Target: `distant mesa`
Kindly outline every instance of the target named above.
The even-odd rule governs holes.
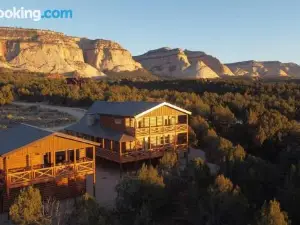
[[[0,30],[0,67],[5,68],[9,68],[13,70],[22,70],[30,72],[36,72],[48,74],[60,74],[69,75],[75,73],[83,77],[102,77],[106,76],[103,70],[116,72],[131,71],[142,69],[141,65],[134,61],[129,51],[123,48],[118,44],[114,42],[106,40],[91,40],[83,38],[73,37],[67,36],[62,33],[44,30],[40,30],[16,28],[10,28],[2,27]]]
[[[142,55],[136,56],[133,58],[142,64],[142,66],[154,74],[165,77],[169,77],[185,79],[210,79],[229,76],[241,76],[265,78],[282,77],[300,78],[300,66],[294,63],[282,63],[278,61],[247,61],[227,64],[223,64],[220,60],[213,56],[207,54],[201,51],[197,51],[183,50],[179,48],[172,49],[168,47],[164,47],[155,50],[151,50]]]
[[[89,77],[98,78],[109,77],[130,78],[139,77],[142,79],[158,79],[155,75],[161,78],[176,79],[211,79],[220,78],[228,76],[244,76],[265,78],[278,77],[289,77],[300,78],[300,66],[294,63],[282,63],[278,61],[248,61],[224,64],[216,57],[209,55],[202,51],[193,51],[176,48],[164,47],[148,51],[144,54],[133,57],[129,51],[125,49],[119,44],[113,41],[101,39],[92,40],[87,38],[73,37],[55,31],[4,27],[0,27],[0,69],[4,69],[16,71],[26,71],[35,73],[54,74],[49,77],[55,77],[55,74],[60,74],[68,77],[75,75],[81,77]]]

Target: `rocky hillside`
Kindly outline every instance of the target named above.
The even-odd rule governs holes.
[[[163,76],[167,76],[177,78],[189,79],[208,78],[217,78],[221,76],[228,75],[234,75],[230,69],[222,63],[216,58],[199,51],[191,51],[179,49],[163,48],[159,48],[161,49],[152,50],[142,55],[134,57],[135,60],[141,63],[143,67],[155,74]]]
[[[294,63],[283,63],[276,61],[263,61],[265,62],[251,61],[240,62],[229,64],[223,64],[217,58],[200,51],[192,51],[179,49],[161,48],[160,49],[152,50],[142,55],[133,57],[134,59],[142,64],[144,68],[150,71],[154,74],[166,77],[166,76],[176,78],[188,79],[209,78],[216,78],[226,76],[245,76],[265,78],[282,77],[300,78],[300,66]]]
[[[240,62],[228,64],[227,65],[233,72],[235,75],[240,76],[248,76],[265,78],[278,77],[287,77],[300,78],[300,66],[294,63],[282,63],[278,61],[243,61],[245,62]]]
[[[130,53],[118,44],[114,42],[106,40],[91,40],[84,38],[70,37],[61,33],[44,30],[25,29],[17,28],[0,28],[0,67],[15,70],[25,70],[31,72],[37,72],[49,74],[56,73],[67,75],[75,73],[84,77],[92,77],[105,76],[104,71],[122,72],[125,71],[135,71],[143,68],[141,65],[134,61]]]
[[[300,66],[293,63],[283,63],[276,61],[268,61],[264,62],[254,61],[247,61],[228,64],[224,64],[217,58],[200,51],[192,51],[179,49],[163,48],[152,50],[140,56],[132,57],[131,53],[116,42],[101,39],[93,40],[85,38],[74,37],[68,36],[62,33],[45,30],[0,27],[0,69],[4,70],[36,72],[47,74],[73,75],[75,74],[84,77],[102,77],[106,75],[116,77],[124,77],[132,79],[138,78],[143,79],[147,77],[154,79],[152,74],[170,78],[183,79],[217,78],[225,76],[246,76],[266,78],[277,77],[291,77],[300,78]]]

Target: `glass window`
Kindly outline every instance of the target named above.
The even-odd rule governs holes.
[[[120,119],[115,119],[114,122],[115,120],[115,124],[121,124],[122,122],[122,120]]]
[[[165,143],[168,144],[170,143],[170,135],[166,135],[165,138]]]
[[[169,125],[169,121],[168,116],[164,116],[164,124],[165,126]]]
[[[130,118],[125,118],[125,125],[126,127],[130,127]]]
[[[142,128],[143,126],[143,120],[141,119],[142,120],[138,120],[138,128]]]
[[[155,127],[156,125],[156,117],[151,117],[150,120],[150,125],[151,127]]]
[[[171,116],[170,119],[170,123],[171,125],[175,125],[176,123],[176,117],[175,116]]]
[[[156,146],[156,137],[151,137],[150,140],[150,142],[152,146]]]
[[[163,145],[164,143],[164,137],[162,135],[160,138],[160,144]]]
[[[130,120],[130,127],[135,127],[135,121],[132,117]]]
[[[163,118],[164,117],[160,116],[158,117],[157,118],[157,126],[162,126],[163,124]]]
[[[149,127],[149,117],[145,117],[144,120],[144,127]]]

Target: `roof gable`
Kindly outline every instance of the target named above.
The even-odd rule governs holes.
[[[131,102],[133,101],[125,102],[112,102],[100,101],[96,101],[89,109],[87,113],[90,114],[102,114],[107,115],[124,116],[137,117],[141,116],[158,108],[165,105],[177,110],[181,111],[187,114],[191,114],[192,113],[188,111],[176,106],[166,102],[142,102],[144,101],[136,102]]]
[[[76,141],[78,141],[88,143],[93,145],[97,145],[97,143],[72,136],[58,132],[56,132],[52,131],[25,124],[19,124],[12,126],[12,127],[2,131],[0,131],[0,155],[4,155],[10,152],[15,150],[33,143],[37,141],[53,135],[63,138],[70,139]]]
[[[14,126],[3,131],[0,131],[0,155],[2,155],[14,150],[38,140],[46,137],[50,135],[52,135],[53,132],[47,130],[39,129],[35,128],[35,127],[23,124],[17,124],[19,125],[14,125]]]

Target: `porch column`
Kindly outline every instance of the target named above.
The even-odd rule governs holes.
[[[95,163],[96,159],[96,155],[95,146],[93,146],[93,167],[94,171],[93,176],[93,195],[96,199],[96,161]]]
[[[77,162],[76,158],[77,150],[78,149],[74,149],[74,161],[75,169],[77,170],[76,164]]]
[[[113,142],[114,141],[110,140],[110,148],[113,152]]]
[[[5,165],[6,177],[5,175],[6,179],[6,189],[8,200],[10,196],[10,180],[8,178],[9,171],[8,166],[8,157],[5,157]]]
[[[100,146],[104,149],[105,148],[104,141],[106,139],[102,138],[102,146]]]
[[[119,142],[119,157],[120,171],[120,177],[122,177],[122,168],[123,170],[122,165],[122,142]]]
[[[53,157],[52,156],[53,160],[53,175],[55,178],[56,174],[56,168],[55,170],[56,164],[56,153],[53,149],[52,151]]]

